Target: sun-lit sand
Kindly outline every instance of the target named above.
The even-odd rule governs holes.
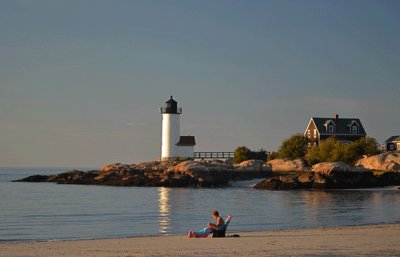
[[[19,256],[23,257],[38,256],[44,257],[49,256],[95,256],[99,257],[120,256],[400,256],[400,224],[386,224],[382,225],[356,226],[331,228],[301,229],[240,233],[241,238],[222,238],[190,239],[183,235],[178,236],[142,237],[115,239],[65,241],[21,243],[0,243],[0,256],[8,257]]]

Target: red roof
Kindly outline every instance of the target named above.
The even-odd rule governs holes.
[[[180,136],[180,140],[179,141],[176,145],[181,146],[192,146],[196,145],[195,138],[194,136]]]

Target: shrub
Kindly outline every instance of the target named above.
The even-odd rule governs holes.
[[[374,155],[380,153],[377,142],[374,138],[369,137],[360,139],[348,144],[344,144],[332,137],[320,142],[319,147],[315,146],[310,147],[307,154],[306,158],[307,162],[311,165],[321,162],[333,162],[342,161],[346,163],[351,165],[353,164],[364,155]]]
[[[345,151],[344,146],[341,142],[332,137],[331,137],[326,140],[322,141],[321,141],[319,146],[313,146],[308,149],[308,152],[306,158],[307,162],[311,165],[321,162],[330,162],[343,161]]]
[[[299,134],[294,134],[296,135],[293,135],[289,138],[283,141],[283,142],[278,151],[278,157],[281,158],[291,159],[291,160],[300,158],[304,158],[306,153],[307,153],[307,141],[305,137],[303,135]]]
[[[251,150],[245,146],[240,146],[235,149],[234,156],[234,163],[240,163],[242,162],[250,159],[250,154]]]
[[[269,154],[268,155],[267,161],[270,161],[275,159],[278,158],[278,152],[273,151]]]
[[[261,149],[257,151],[252,151],[248,148],[245,146],[240,146],[235,149],[233,162],[236,163],[240,163],[247,160],[251,160],[253,159],[266,161],[266,151],[262,149]]]
[[[368,156],[378,154],[381,152],[379,149],[377,141],[373,138],[368,137],[366,138],[362,138],[350,144],[346,145],[345,146],[345,152],[343,161],[349,164],[353,164],[358,160],[364,156],[362,155],[366,155]]]

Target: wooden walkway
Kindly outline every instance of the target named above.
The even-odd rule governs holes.
[[[226,159],[233,158],[234,156],[234,152],[194,152],[194,158],[197,159]]]

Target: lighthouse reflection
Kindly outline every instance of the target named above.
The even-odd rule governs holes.
[[[163,234],[167,234],[169,230],[170,226],[171,219],[170,218],[170,198],[169,200],[170,194],[170,189],[162,187],[161,186],[158,190],[159,196],[159,223],[160,225],[159,232]]]

